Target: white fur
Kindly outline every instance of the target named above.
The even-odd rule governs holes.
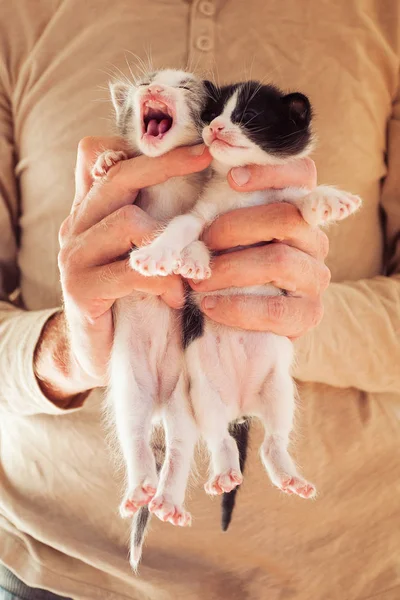
[[[295,401],[295,388],[290,374],[293,357],[293,345],[287,338],[270,333],[246,332],[222,326],[206,318],[204,335],[191,343],[186,352],[186,366],[191,385],[191,396],[197,423],[211,453],[212,474],[204,489],[211,494],[228,492],[241,482],[238,447],[228,432],[228,423],[245,415],[258,417],[265,425],[265,437],[261,449],[261,458],[272,482],[283,491],[308,498],[315,494],[315,487],[300,476],[287,450],[292,426]],[[205,227],[219,215],[237,208],[285,201],[294,204],[301,212],[304,219],[312,226],[322,225],[345,218],[361,205],[360,198],[327,186],[320,186],[310,193],[305,189],[268,190],[249,193],[235,192],[229,186],[225,177],[230,167],[251,164],[275,164],[284,161],[267,154],[248,139],[230,118],[236,102],[237,91],[227,103],[223,112],[203,130],[203,137],[214,158],[213,167],[214,173],[197,204],[190,213],[175,217],[157,239],[136,254],[134,267],[139,271],[151,275],[164,274],[173,271],[192,278],[193,273],[184,262],[192,243],[202,244],[197,240]],[[245,294],[277,295],[283,292],[271,285],[240,289],[233,288],[213,293],[217,295]],[[207,250],[200,252],[197,245],[196,277],[202,274],[208,275],[209,257]],[[203,295],[198,293],[195,297],[199,303]],[[219,139],[215,140],[216,131]]]
[[[110,364],[109,400],[112,405],[117,436],[126,468],[127,486],[120,509],[121,516],[132,517],[139,508],[152,500],[151,509],[160,518],[180,526],[190,525],[191,517],[183,505],[197,431],[187,399],[186,380],[183,373],[183,357],[178,314],[157,297],[143,293],[135,292],[114,304],[115,334]],[[111,91],[118,122],[134,152],[158,157],[176,146],[197,143],[199,135],[188,106],[188,92],[177,87],[183,79],[189,79],[195,93],[199,94],[202,89],[201,82],[186,72],[167,70],[152,75],[150,85],[113,84]],[[192,208],[200,192],[205,175],[195,174],[187,177],[175,178],[141,192],[138,204],[152,216],[160,220],[167,220]],[[143,133],[142,120],[143,101],[150,95],[155,101],[165,104],[173,115],[173,125],[170,131],[152,140]],[[150,443],[154,424],[162,422],[166,438],[166,458],[159,477]],[[93,177],[103,177],[109,168],[119,160],[127,158],[127,153],[107,151],[99,157],[93,170]],[[132,534],[131,547],[131,564],[135,570],[142,550],[136,546]],[[173,258],[167,249],[163,256],[170,272]],[[130,263],[135,266],[136,251],[132,251]]]

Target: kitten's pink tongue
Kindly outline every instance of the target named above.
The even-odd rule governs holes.
[[[163,134],[164,133],[170,128],[170,123],[168,119],[164,119],[160,122],[159,127],[159,133]]]
[[[147,133],[152,136],[158,136],[159,132],[159,128],[158,123],[156,119],[153,119],[149,121],[147,128]]]
[[[169,130],[170,124],[168,119],[164,119],[162,120],[158,123],[156,119],[151,119],[148,124],[147,129],[147,134],[156,137],[160,134],[162,134]]]

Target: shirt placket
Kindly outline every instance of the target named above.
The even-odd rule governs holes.
[[[216,24],[217,0],[193,0],[191,7],[189,41],[189,68],[203,71],[212,70],[214,65],[215,32]]]

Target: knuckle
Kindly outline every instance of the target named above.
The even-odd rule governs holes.
[[[68,244],[62,247],[59,252],[58,256],[58,260],[59,268],[63,273],[68,273],[75,269],[75,267],[82,264],[81,247],[77,242],[73,244]]]
[[[282,321],[285,316],[286,311],[286,307],[285,298],[282,296],[273,297],[268,299],[267,305],[268,315],[268,319],[274,322]]]
[[[286,244],[274,243],[270,248],[271,252],[273,252],[273,262],[276,267],[281,267],[286,264],[288,260],[289,248]],[[267,249],[269,249],[268,247],[267,245]]]
[[[78,154],[85,156],[89,156],[91,157],[95,148],[97,148],[99,138],[94,136],[86,136],[80,140],[78,144]]]
[[[321,270],[320,278],[321,282],[321,287],[324,291],[329,286],[331,279],[331,273],[329,269],[326,265],[323,265],[323,267]]]
[[[137,205],[133,204],[129,204],[122,207],[116,211],[116,216],[117,220],[121,220],[126,223],[131,224],[138,220],[141,210]]]
[[[324,311],[324,310],[322,302],[320,300],[315,303],[313,307],[310,311],[310,327],[316,327],[321,321],[323,317]]]
[[[70,215],[68,215],[68,217],[62,222],[60,227],[59,230],[59,241],[60,245],[62,245],[69,234],[70,232],[72,220]]]

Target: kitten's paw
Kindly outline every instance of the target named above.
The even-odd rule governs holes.
[[[190,526],[192,521],[191,514],[183,509],[183,507],[175,504],[171,501],[168,501],[166,497],[161,495],[152,499],[149,505],[149,511],[157,516],[162,522],[169,522],[174,525],[183,527],[186,526]]]
[[[362,202],[360,197],[337,189],[326,186],[320,186],[305,199],[301,210],[303,217],[312,226],[325,225],[332,222],[343,220],[360,208]]]
[[[295,494],[303,498],[307,499],[315,497],[316,493],[316,489],[314,485],[308,482],[304,479],[298,476],[296,477],[283,477],[278,486],[281,490],[290,495]]]
[[[210,495],[219,495],[232,491],[236,487],[242,483],[243,479],[242,474],[238,471],[234,469],[231,469],[223,473],[217,475],[212,478],[205,484],[204,488],[206,492]]]
[[[188,257],[182,259],[182,264],[174,269],[174,273],[178,274],[187,279],[199,280],[209,279],[211,276],[211,271],[210,267]]]
[[[171,249],[163,249],[151,244],[131,252],[130,259],[130,264],[131,268],[145,276],[166,276],[172,274],[181,264],[180,255]]]
[[[199,280],[207,279],[211,276],[210,261],[210,253],[208,249],[202,241],[197,240],[188,245],[182,253],[181,260],[181,264],[173,271],[176,273],[188,279]]]
[[[92,175],[93,179],[99,179],[103,177],[107,174],[108,170],[117,163],[128,158],[128,155],[123,151],[113,151],[109,150],[102,153],[97,159],[92,169]]]
[[[132,490],[128,490],[120,506],[120,514],[122,518],[128,518],[133,516],[139,509],[141,507],[148,504],[152,499],[156,493],[156,485],[146,480],[141,484]]]

